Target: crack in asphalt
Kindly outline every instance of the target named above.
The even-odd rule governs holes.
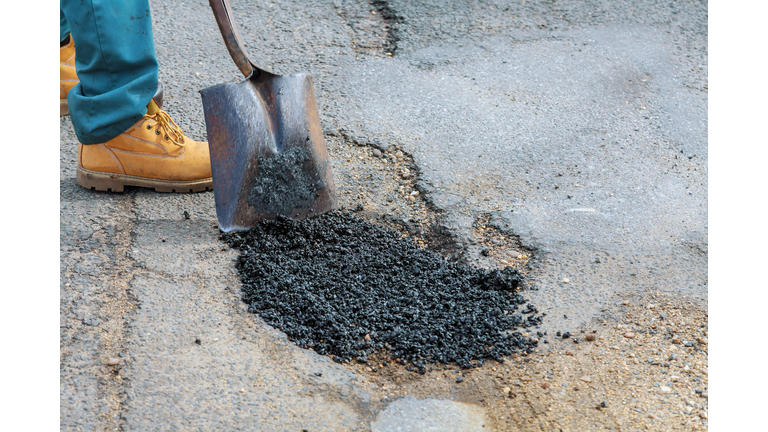
[[[398,48],[398,43],[400,39],[400,32],[399,27],[404,21],[404,17],[398,14],[388,0],[373,0],[371,3],[381,15],[384,20],[389,26],[387,30],[387,39],[385,53],[388,53],[394,56]]]

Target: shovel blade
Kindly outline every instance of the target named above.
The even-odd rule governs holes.
[[[224,232],[250,229],[259,221],[280,215],[296,219],[315,216],[334,209],[337,204],[336,192],[319,118],[311,76],[304,73],[281,77],[262,70],[259,75],[238,83],[228,83],[212,86],[201,91],[210,151],[216,209],[219,226]]]

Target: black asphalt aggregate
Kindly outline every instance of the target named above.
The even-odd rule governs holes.
[[[533,306],[521,307],[526,301],[519,293],[521,278],[517,271],[508,267],[500,270],[484,270],[467,265],[449,262],[439,254],[420,248],[411,240],[392,230],[338,211],[297,222],[283,217],[261,223],[251,231],[225,234],[227,242],[241,251],[237,266],[242,283],[243,300],[269,324],[283,331],[301,347],[313,349],[320,354],[331,354],[337,362],[356,360],[365,363],[369,354],[387,351],[390,360],[407,360],[422,374],[429,363],[455,363],[464,368],[482,366],[484,358],[500,361],[514,352],[530,353],[538,342],[521,334],[526,328],[539,325],[541,320]]]

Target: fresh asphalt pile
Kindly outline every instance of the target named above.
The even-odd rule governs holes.
[[[538,342],[521,334],[520,330],[541,324],[541,315],[517,292],[522,278],[514,269],[486,270],[448,261],[439,254],[419,248],[414,242],[395,231],[360,219],[350,213],[336,212],[297,222],[283,217],[261,223],[251,231],[223,234],[224,241],[241,251],[237,266],[243,287],[243,300],[269,324],[281,330],[300,347],[313,349],[320,354],[331,354],[336,362],[368,361],[368,355],[383,354],[404,364],[411,362],[422,374],[429,363],[455,363],[464,368],[481,366],[484,359],[501,360],[516,351],[526,356]]]

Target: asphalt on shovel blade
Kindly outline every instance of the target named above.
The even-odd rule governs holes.
[[[320,124],[311,76],[301,73],[283,77],[261,70],[259,76],[239,83],[224,83],[201,90],[210,150],[217,216],[222,231],[250,229],[261,219],[271,219],[278,215],[301,220],[336,208],[336,195],[331,168],[328,162],[327,151]]]

